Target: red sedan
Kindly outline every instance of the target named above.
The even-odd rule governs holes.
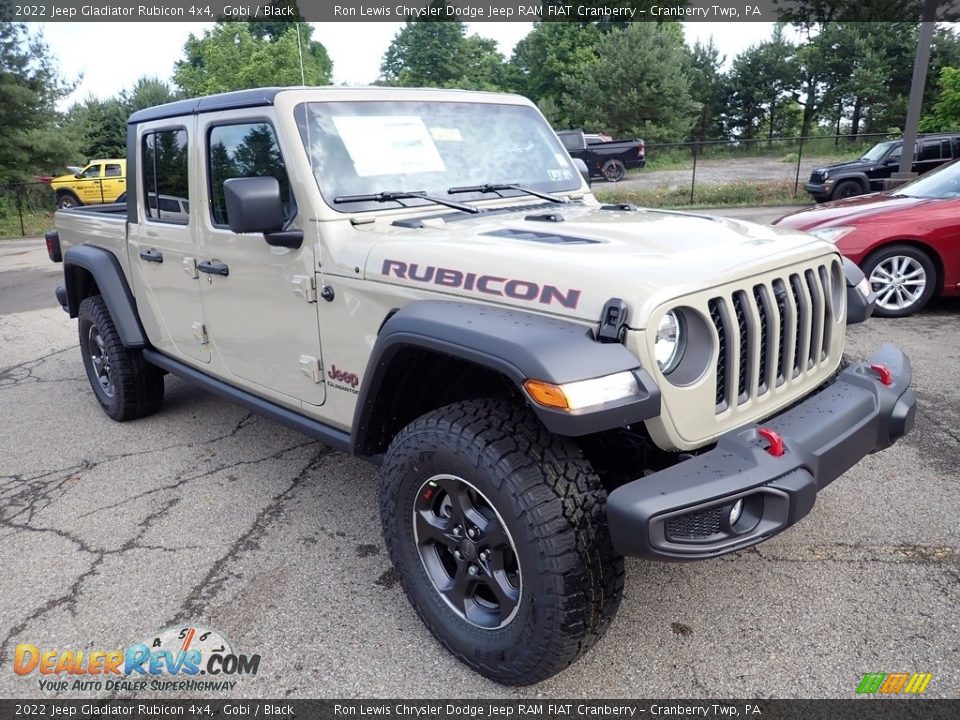
[[[902,317],[918,311],[936,294],[947,296],[960,295],[960,161],[943,167],[894,190],[853,197],[804,209],[776,220],[775,225],[805,231],[836,244],[841,253],[854,261],[862,268],[877,295],[875,315],[887,317]]]

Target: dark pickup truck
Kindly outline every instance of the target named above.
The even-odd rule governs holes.
[[[898,171],[902,153],[902,139],[879,142],[859,159],[825,166],[814,170],[804,188],[818,203],[883,190],[885,180]],[[960,135],[956,134],[922,136],[917,141],[912,171],[920,175],[960,156]]]
[[[602,177],[610,182],[617,182],[624,177],[628,169],[645,167],[645,140],[639,139],[595,142],[580,129],[559,131],[557,135],[572,157],[585,161],[591,177]]]

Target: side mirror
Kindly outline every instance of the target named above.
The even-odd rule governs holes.
[[[75,179],[81,179],[83,176],[83,174],[81,173],[75,173],[74,176]]]
[[[284,212],[278,180],[272,176],[229,178],[223,183],[229,226],[234,233],[263,233],[265,241],[272,246],[295,249],[301,246],[303,239],[303,231],[297,229],[283,230],[284,222]]]
[[[283,211],[279,182],[274,177],[244,177],[227,179],[223,184],[230,229],[236,233],[267,233],[281,230],[284,222]]]
[[[889,157],[884,160],[882,164],[889,166],[895,165],[899,165],[901,161],[901,157],[897,156],[898,157]]]
[[[573,162],[575,166],[583,178],[586,182],[588,186],[592,186],[589,170],[584,160],[580,158],[573,158]]]

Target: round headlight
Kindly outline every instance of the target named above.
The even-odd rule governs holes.
[[[654,345],[655,357],[661,372],[668,374],[676,368],[683,354],[684,332],[683,316],[674,311],[670,311],[663,316],[658,325],[656,332]]]

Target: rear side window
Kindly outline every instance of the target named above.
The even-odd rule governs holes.
[[[934,141],[924,141],[921,145],[920,154],[918,159],[921,161],[933,160],[937,160],[941,159],[941,148],[940,141],[932,140]]]
[[[120,164],[106,164],[105,169],[105,177],[110,178],[117,178],[122,177],[123,173]]]
[[[183,209],[186,205],[188,194],[188,161],[187,132],[182,129],[172,129],[146,133],[143,138],[143,165],[142,172],[146,214],[150,219],[186,225],[189,216]]]
[[[208,160],[212,222],[218,226],[228,226],[228,221],[223,184],[225,180],[240,177],[275,177],[279,182],[286,220],[290,220],[297,212],[285,166],[273,128],[268,122],[249,123],[215,126],[210,129],[208,139]]]

